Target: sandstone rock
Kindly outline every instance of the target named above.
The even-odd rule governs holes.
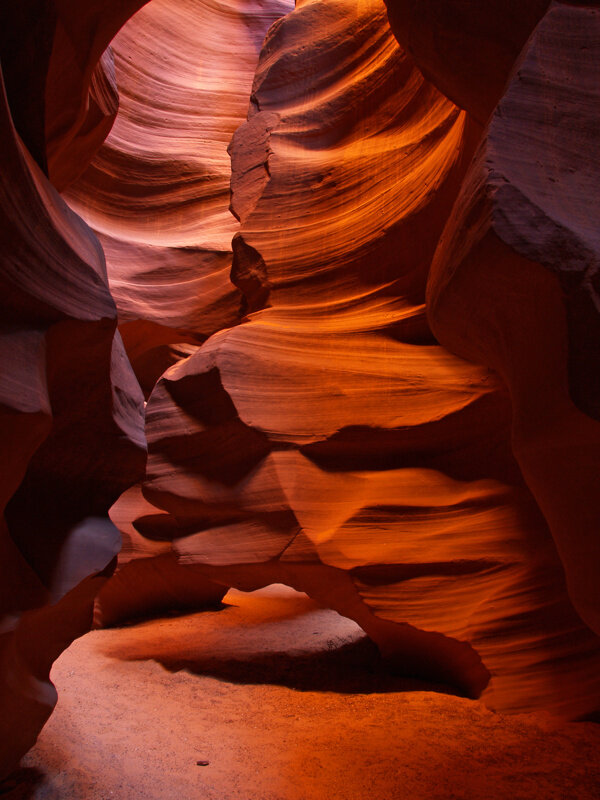
[[[172,541],[181,561],[207,579],[247,590],[272,582],[288,583],[355,620],[402,669],[452,683],[502,709],[516,711],[543,707],[571,719],[597,710],[599,643],[572,608],[552,537],[511,453],[511,406],[504,384],[492,371],[457,359],[436,344],[425,319],[425,284],[437,241],[463,180],[482,129],[428,83],[394,41],[380,3],[304,3],[270,29],[256,73],[248,122],[237,130],[232,142],[232,207],[242,224],[236,243],[247,321],[212,335],[194,354],[169,369],[156,385],[146,408],[150,454],[142,504],[131,503],[127,524],[151,540]]]
[[[17,4],[5,4],[0,12],[0,49],[8,97],[15,125],[33,157],[60,190],[86,167],[109,129],[117,107],[111,77],[110,54],[105,52],[111,40],[127,19],[148,0],[90,0],[83,5],[75,0],[23,0]]]
[[[550,5],[550,0],[488,0],[484,3],[474,0],[385,0],[392,29],[398,40],[413,57],[425,76],[446,95],[481,123],[485,124],[504,92],[506,83],[529,36]]]
[[[2,164],[0,194],[3,217],[0,227],[2,324],[0,328],[0,409],[3,455],[0,475],[1,547],[0,640],[0,699],[3,711],[0,720],[0,775],[5,775],[34,741],[57,700],[48,675],[53,661],[72,640],[91,628],[93,599],[113,567],[120,543],[118,531],[106,515],[114,499],[143,471],[145,456],[142,397],[116,331],[116,310],[107,286],[103,253],[91,230],[66,206],[21,143],[15,131],[2,87],[0,114],[0,148]]]
[[[292,6],[283,0],[246,4],[241,8],[231,0],[215,4],[182,0],[155,0],[128,22],[113,42],[121,107],[114,129],[92,164],[66,195],[69,202],[95,229],[105,251],[110,287],[118,309],[120,327],[129,358],[147,397],[166,368],[195,352],[209,335],[240,321],[242,297],[229,273],[247,270],[232,263],[232,238],[239,227],[229,210],[230,160],[226,149],[234,131],[246,115],[252,81],[263,38],[271,22]],[[159,609],[199,607],[219,601],[226,591],[176,563],[175,554],[149,552],[127,526],[122,532],[128,555],[120,559],[124,570],[100,595],[96,622],[106,624]]]
[[[598,327],[597,140],[599,11],[596,3],[388,1],[391,30],[382,0],[305,0],[293,10],[287,0],[251,3],[153,0],[109,43],[144,0],[26,0],[1,8],[0,48],[7,89],[0,111],[0,306],[0,431],[4,448],[0,472],[0,741],[0,774],[5,774],[34,740],[57,699],[48,676],[52,662],[71,640],[90,628],[144,615],[217,604],[229,585],[248,590],[283,581],[357,621],[401,672],[447,683],[500,709],[518,712],[541,708],[571,720],[595,715],[600,701],[598,571]],[[144,389],[149,456],[145,477],[144,402],[135,375]],[[120,541],[124,542],[119,572],[109,580]]]
[[[132,18],[113,42],[121,107],[113,131],[91,166],[68,193],[69,203],[96,229],[106,254],[110,286],[118,308],[120,322],[127,326],[126,344],[134,337],[135,351],[130,350],[133,364],[141,378],[151,360],[163,367],[145,382],[148,392],[166,368],[178,359],[177,344],[198,345],[217,330],[237,324],[241,296],[229,279],[232,262],[232,238],[238,227],[229,210],[230,163],[226,148],[235,130],[245,117],[255,67],[262,41],[271,22],[291,7],[286,0],[245,4],[242,10],[234,0],[208,3],[185,0],[155,0]]]
[[[435,333],[452,350],[479,363],[488,364],[501,375],[510,392],[514,418],[512,437],[513,449],[525,477],[551,529],[566,572],[569,593],[580,615],[596,632],[600,632],[597,577],[600,566],[598,535],[598,456],[600,441],[598,378],[598,301],[597,290],[598,240],[594,213],[598,203],[597,83],[595,73],[600,14],[599,9],[555,3],[538,26],[492,119],[437,251],[429,282],[428,309]]]

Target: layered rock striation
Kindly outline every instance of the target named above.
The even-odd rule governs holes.
[[[600,409],[598,350],[600,327],[598,287],[599,242],[596,226],[600,169],[600,151],[595,133],[598,104],[597,58],[600,11],[596,6],[554,3],[534,31],[491,119],[436,253],[429,282],[428,309],[435,332],[454,352],[492,367],[502,377],[510,393],[513,408],[512,447],[524,475],[550,527],[565,570],[571,599],[587,624],[600,634],[597,576],[600,572],[600,546],[598,540],[600,477],[597,467],[600,448]]]
[[[194,354],[166,371],[149,397],[146,427],[150,451],[146,482],[123,497],[112,512],[142,552],[145,540],[171,542],[180,562],[210,582],[249,589],[276,581],[293,585],[357,621],[402,670],[451,683],[503,710],[523,711],[543,707],[570,718],[595,712],[598,702],[598,641],[572,606],[554,541],[515,454],[512,387],[496,364],[465,352],[476,365],[457,359],[437,344],[426,318],[425,290],[436,246],[459,195],[463,197],[473,155],[486,133],[475,115],[463,112],[427,81],[394,39],[380,3],[306,2],[271,28],[257,66],[248,118],[231,139],[232,209],[242,224],[233,241],[232,281],[243,294],[244,321],[215,333]],[[99,598],[113,607],[117,593],[109,584]],[[450,324],[462,331],[463,308]],[[436,305],[431,314],[437,333]]]
[[[76,4],[70,0],[29,0],[3,12],[0,51],[6,84],[1,110],[0,328],[1,534],[0,626],[1,773],[5,775],[34,740],[57,698],[47,674],[58,653],[92,624],[106,624],[171,608],[198,608],[218,602],[229,586],[250,589],[285,582],[357,621],[401,672],[447,683],[506,712],[545,709],[569,719],[594,717],[600,704],[598,570],[598,240],[597,56],[600,13],[595,3],[533,1],[492,3],[388,0],[388,13],[380,0],[306,0],[302,3],[168,0]],[[124,543],[118,573],[108,581],[120,543]]]
[[[91,165],[67,193],[69,204],[93,226],[106,254],[110,287],[119,311],[120,328],[130,359],[147,396],[166,367],[185,357],[213,333],[239,322],[240,293],[230,280],[233,237],[238,227],[229,210],[230,160],[226,149],[234,132],[245,118],[255,68],[264,36],[272,22],[291,8],[290,2],[246,3],[230,0],[212,3],[189,0],[154,0],[131,19],[111,43],[121,106],[113,129]]]

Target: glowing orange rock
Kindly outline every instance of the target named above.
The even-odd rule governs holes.
[[[600,644],[571,607],[554,542],[510,452],[510,398],[493,372],[461,361],[437,345],[425,321],[424,290],[436,243],[464,178],[480,129],[426,81],[393,40],[381,4],[305,3],[270,29],[256,73],[248,122],[237,130],[231,143],[233,207],[242,224],[235,241],[234,276],[245,297],[248,320],[212,335],[191,357],[170,368],[157,384],[146,407],[150,455],[142,502],[122,499],[112,512],[150,540],[173,541],[181,562],[209,580],[248,589],[276,581],[290,583],[353,619],[406,670],[454,683],[474,695],[484,690],[490,704],[510,711],[544,707],[573,718],[598,709]]]
[[[474,0],[385,0],[391,27],[397,39],[413,57],[425,76],[446,95],[484,125],[503,94],[506,83],[529,36],[550,5],[550,0],[488,0],[484,3]]]
[[[404,672],[452,684],[502,710],[521,711],[542,707],[568,718],[597,713],[600,698],[598,620],[598,328],[597,141],[599,11],[576,3],[388,0],[393,34],[380,0],[307,0],[272,26],[255,69],[266,27],[291,8],[285,1],[249,4],[154,0],[105,48],[142,1],[25,0],[1,11],[0,44],[9,100],[1,106],[0,359],[0,427],[4,448],[0,474],[0,675],[2,775],[31,744],[56,699],[47,675],[54,657],[90,626],[94,599],[97,625],[140,614],[217,602],[230,584],[248,590],[273,582],[286,582],[355,620]],[[143,401],[125,350],[146,393],[150,456],[144,481]],[[120,494],[110,514],[124,537],[121,570],[108,582],[119,538],[105,511]],[[40,168],[96,230],[99,238],[65,205]]]
[[[256,64],[264,36],[272,20],[292,7],[290,2],[246,3],[242,6],[229,0],[214,4],[181,0],[155,0],[128,22],[113,42],[121,107],[113,131],[89,168],[67,193],[68,202],[94,227],[106,254],[110,287],[118,308],[121,332],[129,358],[147,396],[162,373],[174,363],[192,354],[211,333],[240,322],[243,297],[232,279],[232,238],[240,226],[230,212],[230,159],[226,148],[234,131],[245,118]],[[193,607],[221,599],[225,589],[193,579],[192,571],[178,566],[171,548],[146,548],[130,527],[123,531],[125,552],[120,563],[124,569],[102,595],[97,623],[114,622],[121,617],[176,606]],[[238,257],[233,269],[241,274]]]
[[[239,227],[229,211],[230,160],[226,148],[236,128],[244,120],[260,46],[270,23],[291,7],[287,0],[240,4],[227,0],[211,4],[187,0],[154,0],[131,19],[112,43],[121,108],[110,136],[85,174],[69,189],[68,202],[94,227],[106,254],[111,291],[117,304],[123,337],[134,368],[147,395],[164,370],[203,342],[211,333],[239,322],[240,293],[229,279],[232,261],[231,240]]]

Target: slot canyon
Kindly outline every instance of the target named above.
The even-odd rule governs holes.
[[[2,0],[0,7],[0,754],[0,797],[10,800],[589,800],[600,796],[600,7],[596,0]]]

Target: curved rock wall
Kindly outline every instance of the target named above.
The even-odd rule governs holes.
[[[586,623],[600,634],[597,576],[600,572],[600,547],[598,541],[600,474],[597,468],[600,448],[598,361],[599,326],[597,217],[600,156],[596,133],[598,102],[597,62],[600,9],[581,5],[554,3],[534,32],[491,120],[436,253],[429,284],[429,312],[436,334],[458,354],[489,365],[501,375],[510,392],[514,417],[512,440],[514,453],[551,529],[566,572],[570,596]]]
[[[108,289],[102,251],[91,230],[65,204],[22,145],[13,126],[2,87],[0,114],[1,173],[0,200],[4,215],[0,234],[2,257],[0,276],[2,315],[0,342],[3,363],[0,375],[0,426],[3,449],[0,476],[1,543],[0,610],[0,742],[0,773],[4,774],[33,743],[57,697],[48,677],[51,664],[72,639],[90,629],[94,597],[114,563],[120,545],[118,532],[106,515],[111,504],[144,469],[143,399],[116,330],[116,309]]]
[[[193,0],[153,0],[125,26],[112,43],[121,107],[110,136],[87,171],[68,191],[68,203],[94,227],[106,254],[111,291],[117,304],[122,334],[132,363],[147,395],[165,369],[217,331],[239,321],[240,293],[230,281],[232,239],[238,227],[229,210],[230,159],[226,150],[234,131],[245,118],[254,72],[264,36],[271,23],[290,9],[290,1],[272,0],[268,3],[241,3],[236,0],[200,3]]]
[[[1,532],[0,626],[1,775],[30,747],[56,700],[48,675],[53,659],[91,624],[93,603],[100,625],[173,607],[196,608],[218,601],[230,585],[249,590],[273,582],[289,583],[357,621],[402,672],[448,683],[505,711],[544,709],[569,719],[593,716],[600,702],[598,575],[597,186],[597,51],[599,12],[594,3],[494,3],[388,0],[391,29],[381,0],[306,0],[302,3],[170,0],[76,3],[71,0],[27,0],[1,12],[0,54],[7,87],[1,110],[0,332]],[[116,524],[124,540],[119,570],[107,583],[119,545]],[[124,22],[143,7],[106,49]]]
[[[147,404],[148,470],[144,485],[126,494],[113,510],[133,552],[149,553],[147,542],[172,542],[181,563],[209,581],[251,589],[275,580],[290,583],[356,620],[402,669],[451,683],[499,708],[516,711],[542,707],[572,718],[597,710],[599,643],[572,608],[551,534],[521,474],[511,449],[511,397],[495,373],[451,356],[434,340],[425,315],[425,286],[436,245],[464,179],[482,128],[429,84],[393,39],[381,4],[340,1],[305,3],[271,27],[256,70],[248,120],[232,138],[232,209],[242,224],[233,241],[232,279],[243,294],[244,320],[212,335],[193,355],[169,369],[155,386]],[[113,615],[124,586],[110,583],[99,598]]]
[[[106,254],[109,284],[118,309],[121,333],[132,364],[147,397],[165,369],[194,352],[212,333],[239,323],[242,294],[230,279],[232,267],[232,239],[240,226],[229,210],[231,166],[227,148],[235,129],[245,120],[256,65],[265,34],[273,21],[291,8],[290,2],[242,3],[232,0],[213,3],[190,0],[155,0],[133,17],[112,42],[121,105],[113,130],[89,168],[67,193],[68,202],[94,227]],[[98,624],[175,605],[195,608],[202,603],[219,601],[227,589],[198,580],[196,573],[177,564],[171,546],[144,541],[119,517],[125,543],[119,564],[123,570],[103,595]],[[151,562],[129,564],[130,555],[153,557]]]

